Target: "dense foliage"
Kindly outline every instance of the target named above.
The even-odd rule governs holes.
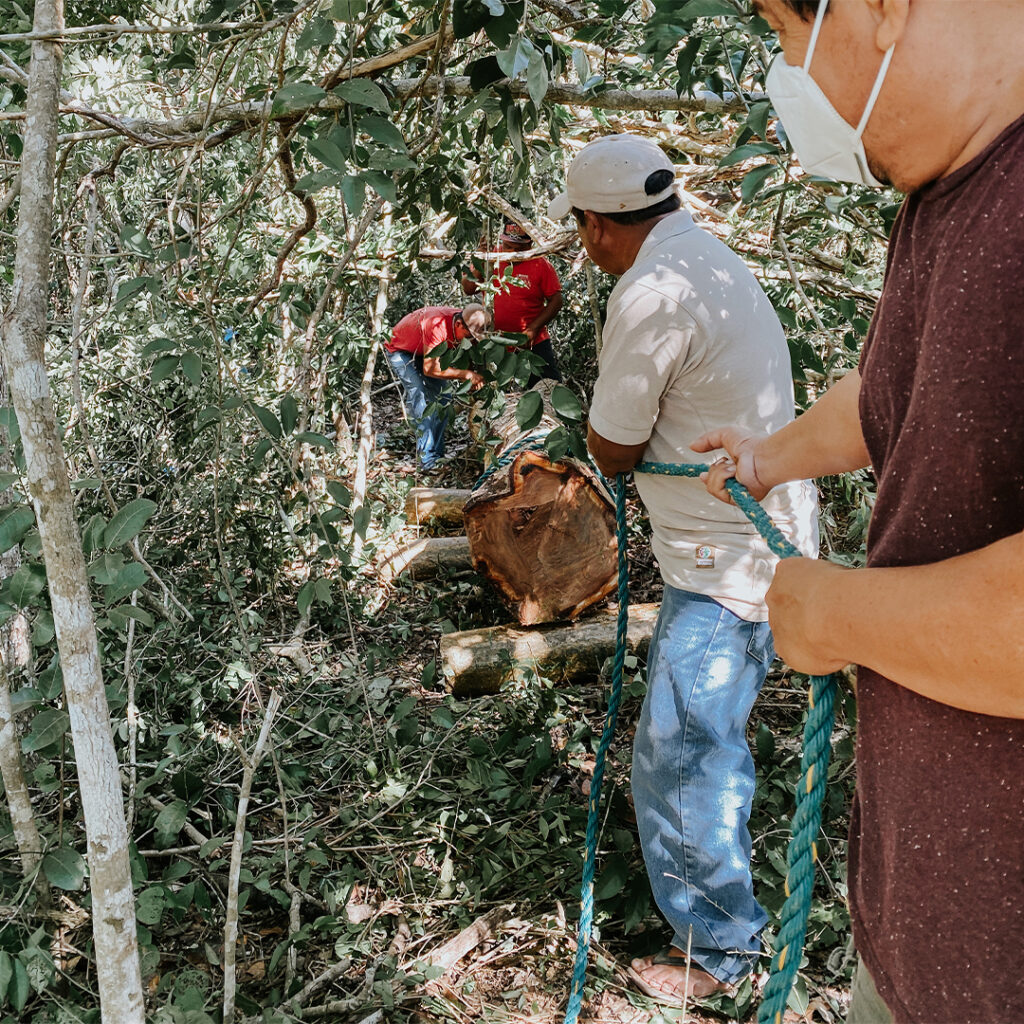
[[[99,619],[109,702],[124,766],[144,967],[156,1021],[217,1020],[226,875],[240,775],[272,688],[285,698],[249,809],[241,881],[240,1009],[294,1020],[286,1000],[332,965],[342,966],[307,1004],[341,1001],[326,1017],[359,1020],[381,1006],[393,1020],[549,1019],[566,992],[589,768],[602,714],[602,681],[571,689],[522,672],[500,697],[461,703],[445,693],[433,658],[441,632],[507,620],[507,613],[474,576],[387,584],[376,569],[403,535],[411,436],[379,346],[389,325],[419,304],[460,302],[459,276],[471,252],[491,247],[509,204],[538,226],[566,287],[556,338],[570,390],[554,454],[580,444],[579,424],[596,371],[595,321],[612,282],[586,269],[573,235],[543,217],[572,152],[598,133],[631,130],[656,138],[675,161],[694,212],[751,263],[786,327],[802,406],[854,364],[877,290],[894,197],[806,177],[792,161],[762,89],[773,41],[765,25],[728,0],[568,3],[561,0],[280,0],[272,5],[216,0],[208,4],[70,4],[67,24],[97,28],[69,36],[55,222],[49,359]],[[14,415],[1,412],[9,440],[0,546],[21,556],[0,587],[0,621],[29,618],[31,652],[10,673],[21,744],[58,915],[37,908],[10,838],[3,840],[0,1011],[31,1022],[98,1020],[89,961],[88,882],[59,662]],[[608,1013],[625,1013],[620,966],[662,943],[627,806],[628,738],[644,687],[643,665],[633,665],[611,784],[596,896],[601,944],[593,983]],[[770,913],[779,910],[802,709],[801,680],[776,672],[755,716],[752,734],[760,782],[753,824],[758,892]],[[812,923],[802,1007],[828,1021],[847,967],[843,839],[852,771],[853,697],[836,738],[820,892]],[[0,296],[11,286],[27,41],[0,41]],[[823,482],[823,531],[829,556],[857,561],[870,508],[869,478]],[[503,938],[465,981],[425,965],[429,952],[481,914],[509,903]],[[488,402],[500,409],[529,370],[528,359],[498,344],[457,357],[486,363]],[[642,514],[634,509],[635,591],[653,589]],[[0,0],[0,27],[12,36],[30,30],[31,6]],[[483,452],[467,444],[448,466],[452,485],[473,480]],[[643,110],[620,109],[619,94],[658,88]],[[720,1011],[742,1018],[753,1002],[749,985]],[[112,22],[156,26],[155,32],[112,31]]]

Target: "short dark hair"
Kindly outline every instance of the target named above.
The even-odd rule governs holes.
[[[608,212],[597,211],[614,222],[626,226],[640,224],[652,219],[677,210],[682,206],[681,200],[677,193],[673,193],[652,206],[636,210]],[[675,178],[673,172],[667,169],[653,171],[645,181],[645,192],[649,195],[655,195],[669,187]],[[584,211],[576,207],[572,207],[572,212],[578,223],[584,220]]]
[[[819,0],[782,0],[803,20],[813,20],[816,16],[819,5]]]

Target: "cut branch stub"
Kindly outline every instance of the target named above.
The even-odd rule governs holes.
[[[546,414],[533,430],[516,435],[514,417],[506,417],[494,424],[505,451],[518,451],[514,458],[478,484],[464,508],[465,527],[474,568],[492,582],[524,626],[574,617],[609,594],[616,585],[616,541],[614,502],[604,483],[589,464],[567,456],[554,464],[543,449],[543,437],[558,421]],[[537,385],[548,409],[552,381]]]

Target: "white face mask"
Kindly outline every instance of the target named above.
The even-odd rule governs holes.
[[[882,184],[869,172],[862,136],[885,78],[893,53],[895,44],[887,50],[859,123],[855,129],[841,116],[809,73],[812,59],[828,0],[820,1],[803,67],[789,65],[781,54],[773,61],[766,79],[766,90],[805,172],[839,180],[877,186]]]

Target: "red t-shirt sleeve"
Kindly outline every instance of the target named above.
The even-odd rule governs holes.
[[[431,357],[434,349],[442,345],[452,347],[454,339],[449,329],[449,319],[447,315],[439,314],[425,318],[422,324],[423,340],[423,346],[422,351],[425,356]],[[442,352],[438,352],[435,358],[440,356]]]
[[[556,271],[550,262],[542,258],[539,270],[538,281],[541,291],[545,299],[548,299],[561,290],[561,284]]]

